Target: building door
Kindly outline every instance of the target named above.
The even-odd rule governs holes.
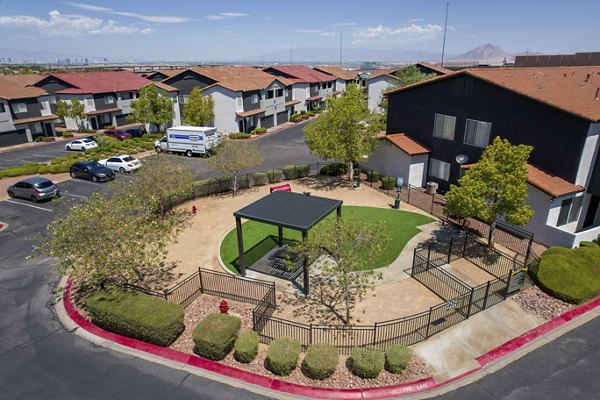
[[[93,130],[97,130],[98,128],[98,124],[97,119],[96,117],[92,117],[91,119],[90,117],[91,125],[91,126]]]
[[[44,129],[46,136],[53,136],[54,134],[51,123],[44,123]]]
[[[592,195],[588,207],[584,221],[583,229],[589,228],[594,226],[594,224],[596,217],[599,205],[600,205],[600,196]]]

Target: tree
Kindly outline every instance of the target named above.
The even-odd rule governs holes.
[[[323,283],[328,287],[325,301],[332,312],[345,324],[351,324],[351,314],[354,304],[373,288],[376,281],[382,279],[382,274],[370,268],[376,258],[383,249],[388,239],[379,222],[364,222],[351,218],[329,218],[320,223],[317,228],[312,231],[307,240],[300,242],[292,248],[292,252],[299,254],[319,266]],[[339,311],[336,306],[343,303],[343,312]]]
[[[77,126],[78,131],[82,131],[82,123],[86,117],[84,104],[80,102],[77,98],[71,98],[70,103],[60,100],[57,101],[57,108],[56,115],[62,118],[66,118],[65,117],[74,119]]]
[[[446,194],[447,204],[445,208],[445,213],[460,218],[476,217],[490,224],[488,243],[490,247],[494,247],[494,232],[497,218],[503,218],[514,225],[524,225],[530,220],[534,213],[530,206],[525,203],[527,192],[526,184],[528,173],[526,162],[532,150],[532,146],[520,145],[513,146],[506,140],[496,137],[491,145],[485,149],[478,163],[466,171],[465,175],[458,180],[458,186],[450,184],[450,191]]]
[[[328,97],[327,102],[327,110],[317,119],[307,125],[304,129],[305,140],[311,152],[325,159],[333,159],[341,161],[349,165],[349,180],[353,179],[354,162],[359,161],[365,156],[370,155],[375,149],[377,141],[376,137],[377,125],[369,123],[370,115],[367,105],[364,99],[364,91],[355,84],[350,84],[344,91],[340,97]]]
[[[137,184],[137,179],[128,184],[124,179],[112,182],[110,196],[95,194],[77,204],[63,217],[53,222],[44,236],[38,236],[35,253],[53,257],[55,266],[63,273],[70,273],[76,284],[86,292],[94,291],[111,284],[131,283],[147,287],[152,287],[164,283],[165,278],[170,278],[172,266],[165,263],[168,243],[174,241],[188,219],[184,211],[175,209],[163,210],[147,202],[154,197],[151,191],[162,188],[164,180],[170,180],[172,171],[161,169],[154,175],[156,179],[150,188],[149,178],[140,177],[148,186]],[[139,172],[150,169],[148,163]]]
[[[199,87],[194,87],[191,92],[189,97],[183,108],[183,120],[186,125],[199,126],[204,126],[214,120],[215,117],[214,112],[214,100],[211,95],[203,96]]]
[[[158,131],[161,131],[161,127],[168,122],[173,120],[174,116],[173,105],[172,101],[167,97],[165,91],[159,89],[154,85],[151,84],[140,89],[138,99],[131,101],[131,112],[127,117],[128,122],[133,123],[147,123],[155,126]]]
[[[226,140],[216,148],[215,153],[212,157],[208,159],[208,164],[213,168],[225,173],[229,173],[233,174],[233,192],[235,197],[238,187],[237,175],[240,171],[261,165],[263,160],[263,153],[254,142]]]

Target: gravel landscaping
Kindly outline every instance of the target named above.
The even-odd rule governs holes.
[[[573,305],[554,298],[545,293],[536,286],[531,286],[512,297],[512,300],[516,301],[520,306],[532,312],[536,315],[545,320],[552,320],[575,306]]]

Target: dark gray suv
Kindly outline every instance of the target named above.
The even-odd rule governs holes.
[[[32,177],[18,182],[8,187],[7,192],[10,197],[15,197],[29,199],[35,202],[60,196],[59,188],[51,181],[42,177]]]
[[[81,161],[75,163],[71,165],[70,170],[70,176],[73,178],[82,178],[90,180],[94,182],[104,181],[108,181],[114,179],[115,175],[114,171],[108,168],[103,166],[95,161]]]

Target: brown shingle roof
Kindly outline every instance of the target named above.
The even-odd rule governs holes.
[[[594,66],[585,66],[581,67],[564,67],[494,68],[467,69],[396,89],[385,94],[386,96],[415,88],[420,86],[434,83],[440,80],[447,79],[460,75],[468,75],[485,81],[580,117],[593,122],[600,122],[600,67]]]
[[[178,91],[178,89],[176,88],[161,82],[149,82],[148,84],[144,85],[144,87],[146,86],[153,85],[160,89],[170,92]]]
[[[58,118],[58,116],[53,114],[49,114],[51,115],[46,115],[42,116],[27,118],[13,120],[13,124],[15,125],[24,124],[28,124],[34,122],[45,121],[50,120],[54,120]]]
[[[422,145],[407,135],[403,133],[398,133],[396,134],[388,134],[384,136],[380,136],[379,139],[386,139],[408,155],[413,156],[413,155],[426,154],[432,152],[428,148]]]
[[[329,74],[316,70],[304,65],[279,65],[268,67],[271,69],[278,71],[291,77],[295,78],[296,82],[303,83],[314,83],[327,82],[335,80],[335,77]]]
[[[42,78],[42,75],[0,75],[0,97],[9,100],[27,98],[34,98],[48,95],[47,92],[40,88],[28,86],[32,80],[34,81]]]
[[[455,72],[451,70],[435,64],[427,62],[418,62],[414,65],[419,65],[437,72],[442,75],[445,75],[451,73]]]
[[[106,113],[119,112],[123,110],[120,108],[112,108],[110,109],[106,109],[90,111],[85,114],[89,116],[95,115],[106,114]]]
[[[266,109],[260,108],[261,109],[257,109],[243,112],[237,112],[236,114],[241,117],[248,117],[254,115],[260,114],[266,112]]]
[[[352,80],[356,79],[357,75],[357,71],[350,71],[339,67],[333,66],[317,66],[319,67],[314,67],[314,69],[336,77],[341,79],[348,80]]]
[[[58,93],[73,94],[89,94],[118,92],[133,91],[138,90],[149,83],[149,80],[129,71],[110,71],[106,72],[91,72],[69,73],[55,73],[50,75],[75,87],[59,91]]]
[[[260,70],[249,66],[216,66],[214,67],[194,67],[188,69],[215,81],[219,85],[234,91],[246,91],[266,89],[273,81],[277,80],[287,87],[294,83],[288,79],[281,77],[276,77]],[[181,74],[187,70],[180,72]]]
[[[586,190],[583,186],[573,184],[538,167],[530,163],[525,163],[528,170],[528,174],[527,183],[528,183],[554,198]],[[462,169],[467,169],[476,165],[476,163],[466,164],[461,166]]]

